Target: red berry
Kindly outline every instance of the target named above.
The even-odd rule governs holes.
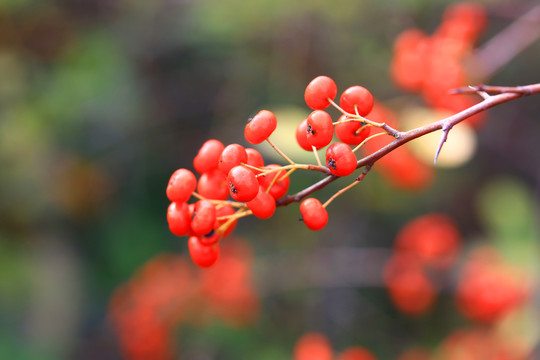
[[[360,116],[366,116],[370,112],[373,107],[374,101],[372,94],[365,88],[361,86],[352,86],[343,92],[340,98],[340,107],[345,111],[352,114],[356,114],[357,110]]]
[[[176,202],[172,202],[169,206],[167,212],[167,220],[170,230],[174,235],[181,236],[189,235],[191,219],[187,203],[184,202],[180,203]]]
[[[351,145],[358,145],[368,137],[371,131],[371,127],[366,127],[360,131],[360,129],[366,124],[359,121],[348,121],[335,126],[335,132],[338,139],[344,143]],[[337,122],[342,121],[347,119],[346,115],[342,115]]]
[[[329,169],[334,175],[339,176],[348,176],[356,170],[357,160],[355,155],[349,146],[343,143],[336,142],[329,146],[326,152],[326,164]]]
[[[316,110],[309,115],[307,119],[307,141],[311,146],[315,146],[316,149],[319,149],[327,145],[332,141],[333,135],[333,123],[331,118],[329,114],[324,111],[320,110]]]
[[[214,229],[217,230],[220,226],[224,224],[228,221],[227,219],[223,220],[217,220],[217,218],[225,216],[233,215],[236,211],[235,210],[232,206],[228,205],[223,205],[225,206],[217,207],[216,210],[216,221],[214,225]],[[236,226],[237,222],[237,220],[233,220],[235,221],[230,222],[228,226],[223,232],[222,237],[226,237],[230,235]]]
[[[247,154],[244,147],[238,144],[232,144],[225,147],[219,159],[219,163],[218,167],[223,174],[227,175],[232,168],[241,164],[247,162]]]
[[[214,139],[210,139],[203,144],[198,153],[195,157],[193,163],[195,169],[198,173],[202,174],[210,171],[218,167],[219,157],[220,159],[221,154],[224,149],[224,145],[219,141]]]
[[[293,360],[333,360],[333,351],[330,343],[328,339],[323,334],[317,333],[306,333],[298,340],[294,348],[293,353]]]
[[[338,360],[376,360],[375,356],[372,352],[365,348],[360,346],[351,346],[341,352],[337,359]]]
[[[195,264],[201,267],[209,267],[216,263],[218,259],[220,254],[219,242],[212,245],[206,245],[202,243],[200,238],[196,236],[191,236],[188,241],[188,247],[190,255],[192,259]]]
[[[261,155],[256,149],[250,148],[246,148],[245,150],[247,154],[248,158],[246,163],[249,165],[259,168],[265,167],[264,166],[264,161]],[[260,172],[255,172],[258,173]]]
[[[227,178],[229,188],[229,192],[232,198],[240,202],[246,202],[252,200],[256,196],[259,191],[259,183],[253,172],[249,169],[243,166],[234,166],[230,171]]]
[[[328,220],[328,214],[326,210],[318,199],[312,198],[307,198],[301,203],[300,207],[300,211],[302,215],[304,222],[309,229],[316,231],[322,229],[327,224]]]
[[[268,193],[267,193],[261,188],[258,193],[256,197],[250,201],[249,200],[246,204],[253,213],[253,215],[257,217],[262,219],[266,219],[271,217],[275,211],[276,206],[274,197]]]
[[[312,151],[312,148],[307,139],[308,134],[307,131],[307,127],[308,127],[307,123],[308,119],[307,118],[298,124],[296,131],[296,138],[297,142],[301,148],[307,151]]]
[[[197,235],[205,235],[212,232],[216,217],[216,213],[215,206],[208,200],[199,200],[195,205],[193,215],[191,222],[191,230]]]
[[[271,111],[265,110],[261,110],[245,125],[244,135],[247,141],[252,144],[258,144],[262,142],[267,139],[276,128],[277,124],[277,120],[275,116]]]
[[[270,186],[273,183],[272,187],[270,189],[269,194],[273,196],[275,200],[278,200],[286,194],[288,190],[290,183],[290,177],[283,177],[286,173],[285,169],[279,171],[275,171],[266,175],[257,178],[261,187],[266,191]],[[265,169],[272,169],[281,168],[281,166],[276,164],[272,164],[265,167]],[[278,179],[274,183],[274,179],[277,175]]]
[[[333,101],[336,96],[337,92],[337,87],[334,81],[330,78],[326,76],[318,76],[309,83],[306,88],[304,97],[307,105],[311,108],[315,110],[322,110],[330,105],[329,99]]]
[[[186,169],[179,169],[174,172],[169,181],[166,191],[167,196],[170,201],[175,202],[186,202],[191,196],[197,185],[197,180],[194,174],[190,171]]]
[[[215,169],[203,174],[200,178],[197,185],[197,192],[202,196],[209,199],[224,200],[228,198],[228,188],[226,178],[224,174],[217,169]]]
[[[215,231],[211,231],[211,232],[205,235],[199,237],[200,241],[203,245],[212,245],[218,242],[222,236],[223,235]]]

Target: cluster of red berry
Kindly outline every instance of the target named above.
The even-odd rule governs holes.
[[[485,27],[487,20],[486,12],[483,6],[473,2],[462,2],[451,5],[445,10],[441,23],[432,36],[426,35],[422,30],[414,28],[403,31],[396,39],[394,45],[394,55],[391,65],[391,74],[395,84],[408,91],[421,93],[426,103],[430,106],[455,112],[461,111],[473,105],[474,101],[469,98],[460,96],[452,96],[447,90],[464,86],[469,77],[465,68],[463,62],[470,54],[473,47]],[[467,121],[471,124],[479,126],[483,119],[484,115],[477,115]]]
[[[223,247],[223,254],[219,264],[207,271],[200,271],[190,266],[188,258],[182,255],[172,254],[161,254],[148,261],[129,281],[115,290],[110,303],[108,313],[109,319],[116,333],[121,353],[127,359],[145,359],[166,360],[175,358],[175,328],[184,323],[199,324],[216,317],[231,326],[241,326],[250,324],[257,318],[259,307],[259,300],[251,284],[252,262],[251,249],[248,242],[236,238],[230,240]]]
[[[371,351],[364,347],[360,346],[352,346],[345,349],[335,358],[333,354],[334,352],[331,344],[327,337],[323,334],[314,332],[303,334],[297,341],[293,353],[293,360],[330,360],[334,359],[341,360],[376,360],[375,356]]]
[[[265,165],[262,157],[256,149],[245,147],[239,144],[231,144],[226,146],[216,139],[205,141],[194,159],[193,166],[200,175],[198,180],[192,171],[184,168],[175,171],[169,181],[166,192],[171,203],[168,209],[167,218],[171,232],[178,236],[189,236],[188,246],[193,262],[202,267],[212,266],[220,256],[219,240],[232,232],[239,218],[250,215],[263,219],[271,217],[275,210],[277,201],[286,195],[290,181],[289,175],[297,169],[314,170],[337,176],[348,176],[357,169],[357,160],[355,151],[367,141],[371,125],[381,125],[364,118],[373,109],[374,99],[370,92],[362,86],[351,86],[342,93],[338,105],[334,101],[337,94],[337,87],[334,81],[326,76],[319,76],[309,83],[305,91],[305,103],[314,111],[297,126],[296,139],[302,148],[315,153],[317,165],[296,164],[268,139],[277,127],[277,118],[271,111],[262,110],[249,120],[244,129],[245,139],[251,144],[259,144],[266,140],[290,164],[283,166],[275,164]],[[312,230],[320,230],[327,224],[328,214],[325,208],[331,200],[324,204],[315,198],[305,198],[300,205],[300,212],[307,227]],[[324,109],[332,104],[343,114],[336,123]],[[316,151],[326,146],[326,166],[322,165]],[[192,195],[198,199],[196,203],[187,204]],[[340,142],[331,144],[335,133]]]

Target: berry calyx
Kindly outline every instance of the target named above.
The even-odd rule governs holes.
[[[307,151],[312,151],[312,148],[310,144],[307,139],[308,134],[307,129],[308,125],[307,123],[308,119],[307,118],[300,122],[297,127],[295,135],[298,145],[303,149]]]
[[[374,99],[371,93],[365,88],[361,86],[356,85],[348,88],[342,94],[340,98],[340,107],[345,111],[351,114],[357,114],[361,116],[366,116],[370,112],[373,107]]]
[[[314,146],[317,150],[327,145],[332,141],[333,135],[333,124],[332,120],[330,116],[327,112],[320,110],[316,110],[309,115],[307,119],[307,142],[310,146]]]
[[[167,212],[167,220],[169,227],[170,231],[175,235],[180,236],[184,236],[189,234],[190,228],[191,218],[189,214],[189,209],[187,203],[172,202],[169,206]]]
[[[190,227],[193,233],[197,235],[205,235],[211,232],[213,228],[216,218],[216,213],[215,206],[208,200],[199,200],[195,205]]]
[[[329,146],[326,152],[326,164],[329,169],[334,175],[339,176],[347,176],[354,172],[357,164],[357,160],[355,155],[349,146],[343,143],[337,142]]]
[[[337,137],[340,141],[349,145],[358,145],[368,137],[371,131],[371,127],[367,126],[360,130],[366,124],[362,122],[358,121],[349,121],[340,123],[335,126],[335,132]],[[338,122],[343,121],[347,119],[347,115],[342,115],[338,120]]]
[[[249,143],[254,144],[258,144],[262,142],[267,139],[276,128],[277,124],[277,120],[275,115],[271,111],[265,110],[261,110],[247,123],[244,130],[244,134],[245,138]]]
[[[230,171],[227,177],[228,184],[229,188],[229,192],[232,198],[237,201],[242,202],[246,202],[254,199],[259,191],[259,183],[253,172],[249,169],[243,166],[234,166]]]
[[[188,249],[191,257],[194,263],[200,267],[209,267],[216,263],[218,259],[220,254],[220,250],[219,243],[215,243],[211,245],[207,245],[203,244],[200,237],[196,236],[191,236],[188,241]]]
[[[250,201],[249,200],[246,204],[253,213],[253,215],[257,217],[262,219],[266,219],[271,217],[275,211],[276,206],[274,197],[268,193],[265,192],[264,189],[260,189],[256,197]]]
[[[329,100],[334,100],[337,94],[337,87],[334,81],[330,78],[326,76],[318,76],[309,83],[306,88],[304,96],[306,104],[314,110],[322,110],[326,108],[331,104]]]
[[[166,191],[167,196],[170,201],[175,202],[186,202],[191,196],[197,185],[197,180],[194,174],[190,170],[184,169],[177,169],[172,175],[169,181]]]
[[[226,146],[221,154],[218,167],[223,174],[227,175],[232,168],[241,164],[247,162],[247,154],[244,147],[238,144],[231,144]]]
[[[224,145],[219,141],[215,139],[210,139],[203,144],[200,149],[198,153],[195,157],[193,161],[194,168],[198,173],[203,174],[208,172],[218,167],[219,158],[224,149]]]
[[[318,199],[314,198],[307,198],[301,203],[300,207],[300,211],[302,215],[303,220],[307,227],[311,230],[316,231],[320,230],[325,227],[328,221],[328,214],[326,210]]]

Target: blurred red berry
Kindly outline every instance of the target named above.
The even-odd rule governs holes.
[[[188,241],[188,247],[190,255],[192,259],[195,264],[201,267],[210,267],[216,263],[219,257],[220,253],[220,248],[219,243],[208,245],[203,244],[198,236],[191,236]]]
[[[342,351],[337,358],[337,360],[377,360],[374,354],[369,350],[363,347],[359,346],[351,346]]]
[[[262,187],[255,198],[247,202],[246,204],[251,211],[252,211],[254,216],[262,219],[266,219],[271,217],[275,211],[276,206],[274,197],[268,193],[267,194]]]
[[[184,202],[180,203],[176,202],[172,202],[169,206],[167,212],[167,219],[170,231],[175,235],[180,236],[184,236],[189,234],[190,228],[191,218],[189,212],[188,205]]]
[[[298,340],[294,348],[293,355],[293,360],[333,360],[333,351],[330,343],[327,338],[323,335],[318,333],[306,333],[300,338]]]
[[[256,149],[251,148],[247,148],[245,149],[247,156],[247,164],[252,166],[255,167],[260,168],[264,167],[264,161],[261,155]],[[254,170],[256,174],[260,173],[258,172]]]
[[[227,199],[229,194],[228,188],[228,184],[225,176],[222,172],[217,169],[214,169],[209,172],[202,174],[198,182],[197,187],[197,192],[202,196],[208,199],[223,200]]]
[[[202,236],[210,233],[213,229],[216,218],[216,213],[215,206],[208,200],[199,200],[195,205],[193,214],[190,226],[194,234]]]

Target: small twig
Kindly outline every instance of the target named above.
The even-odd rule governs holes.
[[[322,164],[317,151],[316,147],[312,145],[312,149],[315,157],[316,159],[316,161],[319,167],[322,167]]]
[[[326,201],[321,207],[325,208],[334,200],[348,190],[355,186],[362,181],[367,174],[370,170],[371,169],[371,165],[367,165],[369,166],[366,166],[362,173],[356,178],[354,182],[343,188],[337,192]]]
[[[288,162],[292,165],[295,164],[294,161],[293,161],[284,153],[268,138],[266,140],[275,151],[280,155]]]

